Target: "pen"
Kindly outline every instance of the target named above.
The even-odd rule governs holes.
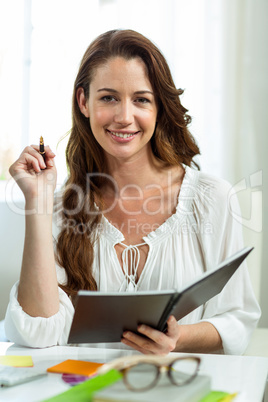
[[[44,141],[42,135],[40,138],[39,152],[42,156],[44,160],[45,163],[45,156]]]

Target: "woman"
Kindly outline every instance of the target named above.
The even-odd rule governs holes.
[[[165,59],[156,47],[142,35],[130,30],[115,30],[101,35],[90,45],[84,56],[74,85],[73,102],[73,125],[66,152],[69,177],[58,205],[56,224],[58,232],[54,255],[52,230],[53,195],[56,183],[56,171],[53,152],[46,146],[46,164],[35,146],[27,147],[9,170],[24,193],[26,202],[26,227],[25,244],[20,281],[13,287],[6,317],[6,330],[8,338],[20,344],[41,347],[66,343],[74,310],[71,299],[79,289],[85,289],[117,292],[178,288],[242,248],[241,227],[232,218],[229,208],[229,199],[236,205],[236,198],[230,195],[231,187],[225,182],[191,168],[194,156],[199,154],[199,149],[187,128],[190,119],[180,101],[181,90],[176,89]],[[243,353],[260,315],[259,307],[253,294],[245,264],[231,279],[221,294],[197,309],[177,323],[172,315],[168,320],[168,329],[165,334],[143,325],[138,328],[141,336],[127,331],[122,335],[122,343],[144,353],[156,353],[165,354],[171,351]]]

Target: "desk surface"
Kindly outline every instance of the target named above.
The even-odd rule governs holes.
[[[232,393],[237,392],[239,393],[235,400],[237,402],[262,402],[267,378],[268,368],[268,358],[248,356],[232,356],[203,354],[197,356],[201,356],[202,361],[200,369],[200,374],[205,374],[211,376],[211,389],[224,391]],[[88,360],[98,362],[106,362],[123,355],[132,354],[135,352],[125,350],[78,347],[59,346],[43,349],[32,349],[19,347],[11,343],[0,342],[0,355],[10,354],[15,355],[30,355],[32,356],[35,367],[45,369],[66,359],[71,359]],[[56,395],[68,389],[70,386],[63,381],[60,374],[49,373],[47,376],[21,385],[0,389],[0,400],[3,402],[7,401],[28,402],[37,402]]]

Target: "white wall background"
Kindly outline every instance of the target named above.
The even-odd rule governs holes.
[[[66,176],[64,153],[66,139],[58,145],[59,139],[71,128],[71,99],[73,83],[80,60],[87,46],[98,34],[113,28],[131,28],[143,33],[158,45],[168,60],[177,86],[186,90],[181,100],[193,118],[191,129],[201,148],[200,164],[203,170],[225,178],[236,186],[241,203],[242,216],[238,217],[245,230],[245,243],[255,246],[255,251],[248,259],[251,278],[257,296],[261,303],[263,315],[260,325],[268,327],[268,275],[266,267],[268,263],[267,240],[268,214],[264,207],[267,199],[267,122],[268,20],[268,2],[264,0],[38,0],[0,0],[0,165],[2,178],[8,179],[7,168],[27,144],[37,143],[41,134],[56,152],[60,184]],[[11,285],[18,278],[23,246],[24,219],[22,215],[10,210],[6,201],[6,181],[0,181],[0,301],[0,319],[3,318]],[[12,189],[12,198],[18,200],[21,196]],[[11,197],[9,184],[7,197]]]

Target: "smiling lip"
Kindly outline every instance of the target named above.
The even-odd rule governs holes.
[[[122,143],[131,141],[139,132],[140,131],[135,132],[123,131],[116,131],[106,130],[111,136],[115,141],[120,142]]]

